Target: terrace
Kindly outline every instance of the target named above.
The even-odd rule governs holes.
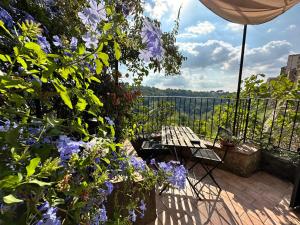
[[[222,189],[220,193],[212,182],[208,179],[203,180],[197,185],[203,198],[199,202],[189,185],[183,190],[170,189],[161,195],[156,194],[156,207],[157,219],[148,224],[272,224],[300,224],[300,211],[290,209],[289,207],[295,179],[299,145],[299,101],[291,100],[279,102],[273,99],[241,99],[238,111],[237,134],[239,138],[239,146],[254,146],[258,153],[257,167],[246,174],[241,174],[238,168],[227,167],[226,163],[231,164],[230,160],[225,162],[225,166],[212,172]],[[141,98],[136,107],[135,112],[142,128],[138,141],[153,139],[160,140],[161,127],[165,125],[172,126],[183,126],[190,127],[201,139],[202,143],[208,144],[212,141],[216,134],[218,126],[228,127],[233,122],[235,99],[228,98],[209,98],[162,96],[146,96]],[[188,174],[194,183],[206,172],[199,165],[193,174]],[[171,155],[164,155],[163,160],[170,160]],[[236,149],[227,154],[235,154]]]

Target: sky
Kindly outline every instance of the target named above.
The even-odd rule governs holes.
[[[164,74],[152,73],[144,79],[142,85],[155,87],[163,89],[169,88],[193,90],[194,91],[209,91],[213,90],[236,91],[238,76],[241,45],[242,40],[243,26],[231,23],[219,17],[208,9],[198,0],[147,0],[145,4],[146,15],[161,21],[161,27],[163,31],[168,31],[172,28],[180,6],[182,6],[180,17],[180,25],[179,34],[177,37],[177,44],[180,50],[187,59],[182,66],[182,72],[180,76],[166,77]],[[264,73],[267,78],[277,76],[280,72],[280,68],[286,65],[288,54],[300,53],[300,4],[298,4],[284,14],[267,23],[259,25],[249,25],[248,29],[245,54],[245,60],[243,78],[247,77],[253,74]]]

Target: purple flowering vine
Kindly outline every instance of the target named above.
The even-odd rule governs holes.
[[[42,204],[42,205],[38,207],[38,210],[43,213],[42,216],[42,218],[35,224],[38,225],[61,225],[61,221],[60,220],[58,216],[57,218],[57,208],[55,207],[51,207],[47,201]]]
[[[60,154],[61,161],[63,162],[67,161],[71,158],[72,154],[79,153],[80,149],[80,147],[84,146],[84,142],[80,141],[75,141],[68,137],[64,135],[60,135],[58,140],[57,143],[57,147]]]
[[[47,40],[46,37],[39,35],[37,37],[37,41],[40,46],[41,46],[42,50],[46,52],[46,53],[50,53],[51,52],[51,48],[50,44]]]
[[[164,53],[164,49],[162,43],[162,33],[160,29],[147,19],[145,19],[144,22],[142,30],[141,29],[142,42],[145,46],[145,49],[140,50],[140,53],[139,58],[147,62],[149,62],[151,58],[160,61],[162,60]]]

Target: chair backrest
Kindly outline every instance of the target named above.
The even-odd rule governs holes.
[[[212,148],[214,148],[216,143],[220,138],[225,139],[229,141],[233,141],[233,133],[229,130],[225,128],[221,127],[218,127],[217,135],[216,136],[214,140]],[[222,161],[224,161],[227,154],[229,148],[227,148],[226,147],[225,152],[222,158]]]

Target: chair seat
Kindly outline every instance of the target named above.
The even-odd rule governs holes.
[[[145,141],[142,143],[142,147],[140,147],[144,150],[162,150],[163,148],[163,147],[160,142],[156,141]]]
[[[202,159],[212,160],[213,161],[219,162],[223,161],[221,159],[213,150],[209,149],[191,149],[191,150],[193,157],[199,158]]]

